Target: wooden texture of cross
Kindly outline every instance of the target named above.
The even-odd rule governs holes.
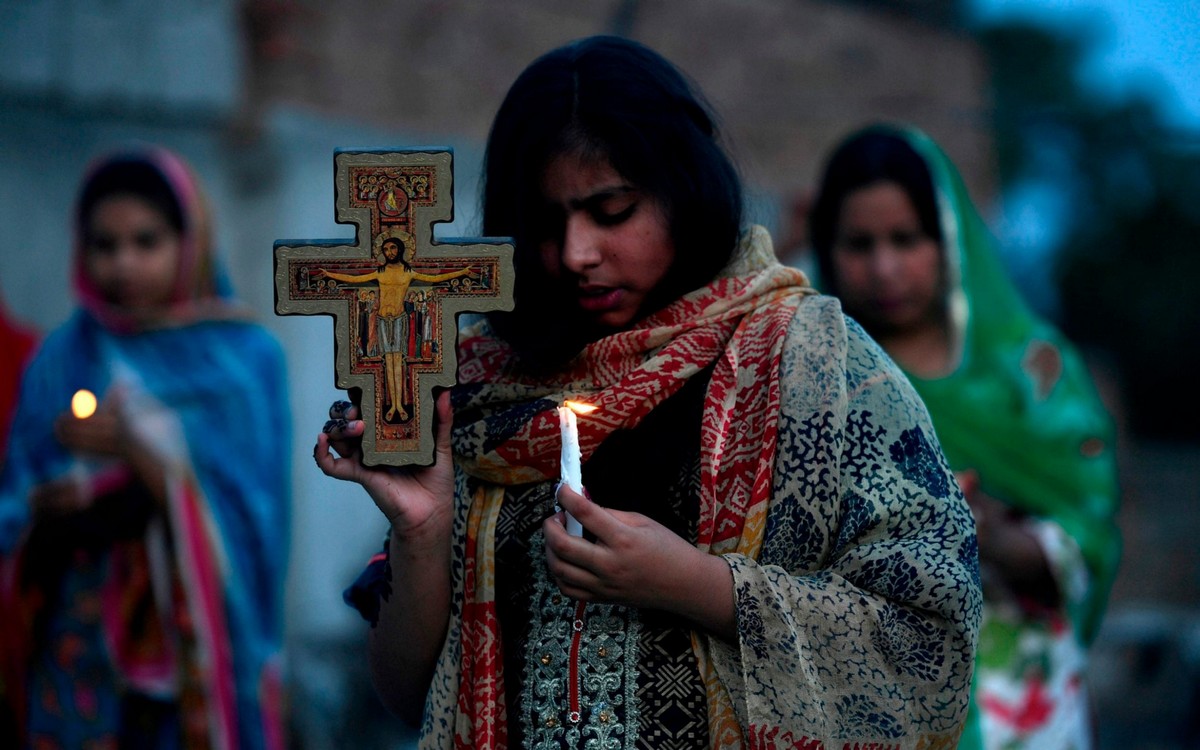
[[[453,219],[452,151],[445,149],[408,149],[388,151],[335,151],[335,221],[356,226],[353,244],[330,240],[279,240],[274,244],[276,314],[326,314],[334,317],[336,386],[356,395],[366,427],[361,450],[366,465],[427,465],[433,462],[433,388],[454,385],[456,367],[457,314],[512,309],[513,247],[508,240],[496,238],[448,239],[433,243],[432,224]]]

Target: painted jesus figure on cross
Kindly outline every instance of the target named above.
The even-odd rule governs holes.
[[[398,418],[402,421],[410,418],[404,405],[405,381],[405,359],[408,354],[409,328],[412,323],[411,317],[406,313],[405,302],[410,286],[414,281],[436,283],[466,276],[478,279],[479,273],[470,267],[439,274],[424,274],[413,269],[412,264],[416,249],[415,240],[410,233],[397,229],[388,229],[375,238],[380,265],[377,271],[357,274],[340,273],[321,268],[312,269],[313,278],[327,277],[344,283],[356,284],[376,282],[379,288],[379,306],[377,314],[377,334],[385,365],[388,409],[384,418],[391,420]]]
[[[453,220],[452,152],[442,147],[380,150],[336,150],[334,160],[335,220],[356,226],[353,240],[280,240],[275,243],[275,282],[276,312],[281,315],[328,315],[334,318],[334,359],[337,387],[348,391],[366,426],[361,450],[364,465],[429,465],[434,459],[433,418],[434,389],[451,387],[456,383],[458,315],[512,309],[513,247],[509,238],[433,238],[432,225]]]

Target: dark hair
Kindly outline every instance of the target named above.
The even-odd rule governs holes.
[[[513,237],[516,247],[515,311],[489,315],[497,333],[511,343],[527,364],[554,365],[574,355],[588,341],[598,336],[562,297],[566,292],[550,282],[536,253],[542,174],[554,157],[571,152],[606,160],[621,176],[662,202],[677,255],[673,266],[651,305],[657,308],[710,281],[729,260],[741,230],[743,199],[740,177],[719,141],[714,114],[699,92],[672,63],[644,45],[619,37],[593,36],[568,44],[539,57],[516,79],[495,117],[488,140],[483,181],[483,230],[486,235]]]
[[[85,235],[85,242],[91,213],[95,206],[104,199],[117,195],[130,195],[143,200],[160,212],[177,232],[184,232],[184,214],[174,191],[160,171],[150,163],[136,157],[123,158],[119,157],[106,163],[87,179],[78,201],[77,220]]]
[[[832,272],[832,251],[836,238],[838,220],[845,198],[854,191],[881,182],[894,182],[904,189],[915,207],[922,231],[940,243],[942,239],[932,178],[925,161],[899,132],[887,126],[874,126],[851,136],[837,147],[827,162],[809,220],[810,240],[816,256],[823,285],[828,293],[837,294],[836,279]]]

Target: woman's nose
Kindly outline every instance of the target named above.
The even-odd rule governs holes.
[[[578,274],[599,264],[602,256],[600,251],[596,229],[586,218],[579,216],[571,216],[567,220],[564,232],[562,251],[562,263],[565,268],[573,273]]]
[[[886,242],[878,242],[872,254],[872,266],[876,276],[880,278],[889,278],[895,275],[901,268],[899,255],[891,245]]]
[[[138,269],[138,254],[134,241],[122,240],[117,242],[113,251],[114,265],[123,271],[129,272]]]

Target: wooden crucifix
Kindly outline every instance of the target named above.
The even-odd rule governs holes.
[[[433,461],[433,388],[454,385],[456,368],[457,314],[512,309],[513,247],[506,239],[490,238],[432,240],[432,224],[453,219],[452,152],[447,149],[410,149],[390,151],[335,151],[335,221],[356,226],[354,245],[331,240],[279,240],[274,244],[276,314],[326,314],[334,317],[336,385],[356,393],[366,427],[362,448],[365,465],[428,465]]]

